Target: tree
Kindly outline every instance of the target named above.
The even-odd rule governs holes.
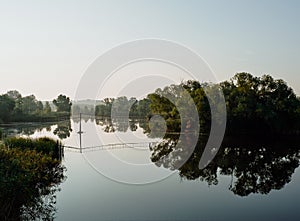
[[[49,102],[47,100],[44,107],[44,113],[47,114],[51,113],[51,107]]]
[[[10,90],[12,91],[8,91],[7,94],[9,97],[15,101],[15,106],[13,112],[13,114],[17,115],[22,114],[22,96],[19,92],[15,90]]]
[[[130,118],[134,118],[138,117],[137,106],[138,108],[138,101],[135,97],[131,97],[128,102],[129,103],[130,109],[129,114]]]
[[[53,104],[57,107],[57,112],[66,112],[70,113],[71,112],[71,108],[72,104],[69,97],[65,97],[67,96],[61,94],[61,95],[58,96],[58,98],[53,100]]]
[[[136,107],[137,111],[137,115],[141,118],[145,118],[150,116],[151,115],[150,104],[150,100],[148,98],[144,98],[144,99],[138,101],[137,108]]]
[[[114,116],[117,117],[128,117],[128,116],[130,110],[130,106],[131,106],[126,96],[122,96],[117,98],[116,98],[112,104],[112,114],[116,115]],[[135,102],[134,100],[133,102]]]
[[[227,105],[228,117],[228,126],[227,128],[233,131],[246,132],[257,132],[268,131],[268,133],[277,133],[288,132],[294,130],[299,130],[299,124],[296,119],[300,119],[296,109],[300,107],[300,103],[293,91],[282,79],[276,80],[269,75],[265,75],[261,77],[255,77],[248,73],[238,73],[229,81],[225,81],[220,84],[223,90]]]
[[[22,98],[22,96],[19,92],[15,90],[10,90],[12,91],[9,91],[8,90],[7,95],[14,100],[17,100]]]
[[[41,101],[37,101],[36,105],[37,103],[37,107],[36,112],[38,113],[42,113],[44,108],[43,103]]]
[[[109,117],[111,116],[111,113],[112,105],[115,99],[113,98],[106,98],[103,100],[104,104],[97,105],[95,109],[95,114],[96,116]]]
[[[33,114],[37,112],[38,107],[37,102],[38,102],[35,96],[34,95],[30,95],[30,96],[23,97],[22,100],[21,109],[23,114]]]
[[[7,122],[10,120],[12,113],[13,110],[15,106],[15,101],[6,94],[0,96],[0,121]]]

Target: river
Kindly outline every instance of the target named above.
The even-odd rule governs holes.
[[[82,153],[76,149],[65,148],[63,163],[67,169],[65,173],[67,178],[60,186],[60,191],[56,193],[57,203],[56,221],[129,220],[300,220],[299,206],[300,202],[300,190],[299,149],[295,148],[284,152],[277,152],[265,150],[263,146],[255,150],[247,150],[245,154],[241,149],[235,149],[235,162],[241,162],[232,166],[232,160],[229,156],[231,150],[225,148],[222,156],[202,171],[194,169],[192,162],[179,170],[166,165],[160,165],[153,162],[152,153],[149,146],[152,142],[161,142],[162,138],[149,138],[139,124],[119,125],[119,128],[112,127],[105,123],[86,119],[81,125],[82,129],[81,140]],[[7,133],[33,138],[46,136],[61,139],[64,145],[79,148],[80,144],[79,124],[78,120],[72,120],[65,125],[64,123],[44,125],[27,124],[23,125],[7,125],[1,128]],[[134,147],[128,146],[117,148],[99,147],[105,144],[120,144],[122,143],[135,143]],[[293,160],[298,163],[288,164]],[[95,147],[87,150],[86,147]],[[254,156],[253,153],[261,153]],[[245,166],[242,162],[247,162]],[[241,157],[240,161],[237,156]]]

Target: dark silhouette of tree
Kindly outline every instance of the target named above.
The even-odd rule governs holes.
[[[299,120],[299,112],[297,112],[300,106],[299,100],[291,88],[282,80],[276,80],[267,74],[261,77],[255,77],[248,73],[237,73],[230,81],[226,81],[220,84],[223,90],[227,104],[228,120],[228,132],[235,133],[239,132],[248,133],[256,132],[265,133],[285,133],[298,132],[300,127]]]
[[[200,137],[197,145],[193,153],[186,162],[180,162],[185,158],[185,154],[189,152],[189,147],[178,145],[178,138],[170,135],[162,142],[151,148],[152,153],[151,160],[158,166],[162,166],[171,170],[178,168],[179,174],[182,179],[190,180],[194,180],[198,179],[206,182],[210,185],[218,185],[218,175],[225,175],[233,177],[229,189],[235,194],[241,196],[247,196],[250,194],[267,194],[273,190],[281,190],[286,184],[290,182],[295,169],[299,166],[300,158],[299,139],[293,140],[287,137],[253,137],[245,136],[238,139],[234,137],[226,137],[219,151],[214,159],[208,166],[203,169],[199,169],[199,162],[201,157],[207,140],[207,136]],[[183,163],[180,168],[177,167]]]
[[[0,95],[0,122],[6,122],[10,121],[11,117],[11,114],[15,106],[15,104],[14,100],[7,95]]]
[[[57,107],[57,111],[60,112],[66,112],[70,113],[71,111],[72,101],[71,103],[70,98],[64,95],[59,95],[58,98],[53,100],[53,104]]]

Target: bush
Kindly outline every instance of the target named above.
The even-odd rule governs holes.
[[[10,149],[2,146],[0,149],[0,220],[22,220],[21,217],[25,214],[29,214],[40,215],[50,213],[50,212],[44,204],[43,198],[44,196],[53,194],[57,187],[64,179],[64,168],[59,161],[49,156],[35,150],[16,148]],[[10,144],[17,144],[17,142],[29,145],[32,145],[33,141],[32,142],[28,139],[14,139]],[[47,144],[49,141],[42,140],[37,142],[43,142]],[[32,211],[39,211],[38,213],[32,213]],[[40,211],[44,208],[45,211]]]
[[[60,154],[61,148],[61,143],[52,139],[46,137],[42,138],[34,139],[23,138],[19,138],[13,137],[15,138],[9,138],[4,141],[5,146],[12,149],[16,149],[15,148],[23,150],[35,150],[36,152],[45,154],[57,159],[58,159]]]

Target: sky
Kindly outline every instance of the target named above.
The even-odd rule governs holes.
[[[48,1],[4,1],[0,0],[0,94],[16,89],[23,95],[35,94],[39,100],[51,100],[61,93],[74,98],[79,83],[84,73],[92,62],[105,52],[125,42],[147,38],[152,38],[170,40],[186,46],[201,56],[209,65],[215,74],[218,82],[231,78],[235,73],[243,71],[249,72],[256,76],[267,74],[283,79],[300,95],[300,35],[299,23],[300,19],[300,1],[253,0],[249,1],[213,1],[139,0],[75,1],[56,0]]]

